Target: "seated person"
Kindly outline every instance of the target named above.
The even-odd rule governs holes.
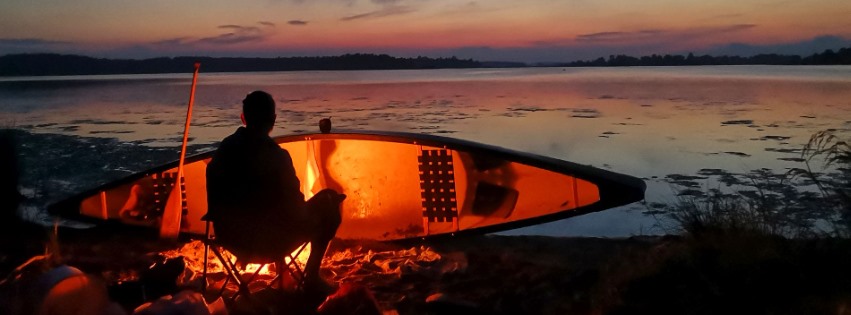
[[[276,121],[275,102],[271,95],[262,91],[254,91],[243,100],[242,120],[245,125],[223,140],[207,167],[208,218],[212,221],[218,241],[226,248],[240,257],[240,253],[278,258],[295,250],[302,243],[309,241],[311,245],[311,252],[305,268],[306,288],[326,291],[333,289],[318,275],[322,259],[341,222],[340,204],[346,196],[329,189],[321,191],[305,202],[290,154],[274,142],[269,135]]]

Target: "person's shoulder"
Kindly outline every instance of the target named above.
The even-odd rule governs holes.
[[[222,140],[220,144],[220,147],[225,146],[225,147],[233,144],[243,142],[244,135],[245,131],[244,132],[244,127],[239,127],[235,132],[230,135],[229,135]]]
[[[271,140],[271,146],[274,146],[273,150],[280,158],[288,160],[291,160],[291,156],[289,152],[278,144],[273,140]]]

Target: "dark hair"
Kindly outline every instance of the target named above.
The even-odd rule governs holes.
[[[274,124],[275,116],[275,102],[273,98],[269,93],[262,91],[254,91],[247,95],[243,102],[243,112],[247,127],[253,127],[271,128]]]

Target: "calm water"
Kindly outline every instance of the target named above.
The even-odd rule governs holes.
[[[851,67],[721,66],[717,67],[601,68],[563,68],[318,72],[200,74],[191,130],[192,144],[214,144],[239,126],[240,100],[251,90],[264,89],[275,95],[279,105],[279,123],[273,135],[314,131],[319,118],[331,117],[335,128],[401,131],[436,134],[476,141],[599,167],[644,178],[648,184],[647,200],[651,202],[675,202],[679,188],[671,183],[671,174],[695,175],[702,169],[718,169],[740,174],[763,167],[781,172],[790,167],[801,167],[800,149],[814,132],[831,128],[847,136],[851,127]],[[0,79],[0,124],[33,132],[115,139],[152,148],[179,146],[192,74],[174,74]],[[513,234],[620,236],[665,232],[656,227],[656,220],[642,214],[645,205],[635,205],[509,232]],[[71,160],[98,153],[82,150],[66,157]],[[699,185],[712,188],[720,184],[708,179]]]

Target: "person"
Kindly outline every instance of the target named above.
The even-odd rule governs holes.
[[[0,279],[0,314],[21,315],[37,314],[41,315],[88,314],[111,315],[126,315],[121,306],[109,299],[109,293],[105,282],[99,277],[87,274],[76,268],[68,265],[62,264],[56,253],[49,253],[32,257],[26,262],[19,266],[4,279]]]
[[[271,95],[263,91],[256,91],[247,95],[243,102],[241,118],[244,125],[222,141],[207,167],[208,219],[212,221],[217,241],[239,257],[241,253],[264,256],[288,254],[308,240],[311,245],[311,250],[304,272],[305,288],[330,293],[334,288],[321,278],[319,272],[322,259],[341,222],[340,204],[346,196],[329,189],[322,190],[307,202],[300,190],[300,185],[290,154],[278,145],[269,135],[276,121],[275,102]]]

